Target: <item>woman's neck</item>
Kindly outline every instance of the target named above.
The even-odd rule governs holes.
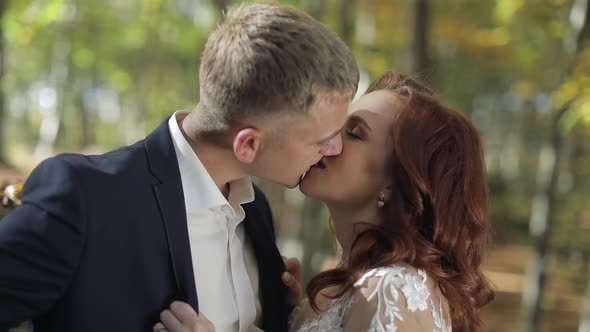
[[[335,235],[343,250],[341,263],[347,264],[349,255],[353,243],[358,233],[358,229],[354,226],[358,223],[378,224],[379,222],[378,209],[375,202],[375,205],[368,204],[365,206],[351,206],[347,204],[327,204],[329,210],[331,214]]]

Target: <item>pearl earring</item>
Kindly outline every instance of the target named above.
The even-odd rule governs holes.
[[[384,206],[385,204],[385,194],[382,192],[381,191],[378,202],[377,203],[378,208],[380,208]]]

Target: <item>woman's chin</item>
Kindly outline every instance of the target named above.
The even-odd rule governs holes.
[[[307,196],[311,197],[316,198],[320,192],[321,188],[320,184],[321,180],[321,176],[317,176],[320,175],[313,170],[309,170],[302,179],[299,185],[300,191]]]

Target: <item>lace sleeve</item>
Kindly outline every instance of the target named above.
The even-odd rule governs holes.
[[[316,317],[315,313],[311,308],[307,299],[305,299],[295,307],[289,316],[289,331],[306,331],[306,325]]]
[[[427,277],[425,272],[408,267],[400,266],[393,266],[369,271],[356,283],[349,308],[343,319],[343,331],[362,331],[379,332],[383,331],[406,332],[451,332],[450,321],[447,316],[448,310],[446,301],[432,282]]]

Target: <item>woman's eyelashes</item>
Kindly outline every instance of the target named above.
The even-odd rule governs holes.
[[[364,140],[364,136],[361,132],[361,130],[357,127],[359,126],[354,126],[356,127],[353,127],[345,129],[345,132],[348,137],[353,140]]]
[[[350,138],[354,140],[360,140],[360,137],[356,135],[350,131],[347,130],[346,133],[346,135]]]

